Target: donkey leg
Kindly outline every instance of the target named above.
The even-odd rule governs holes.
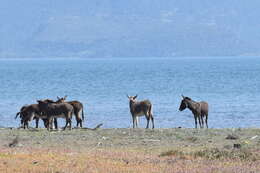
[[[82,128],[83,127],[82,124],[82,119],[80,119],[80,127]]]
[[[77,118],[76,118],[77,125],[76,126],[78,129],[80,122]]]
[[[25,121],[23,117],[21,120],[21,128],[25,128]]]
[[[201,116],[197,116],[199,120],[200,129],[201,127],[202,129],[201,120]]]
[[[195,124],[195,128],[197,128],[197,116],[194,116]]]
[[[132,119],[133,123],[133,128],[135,128],[135,117],[133,115]]]
[[[72,130],[72,122],[70,117],[69,120],[70,128],[68,129]]]
[[[23,121],[24,125],[24,129],[27,129],[25,128],[29,129],[29,125],[30,117],[25,117]]]
[[[69,122],[69,118],[66,118],[66,123],[63,129],[64,130],[65,130]]]
[[[77,112],[74,110],[75,111],[71,114],[71,118],[72,120],[72,116],[75,115],[76,124],[76,128],[78,128],[80,124],[80,119],[79,115],[80,117],[79,112]]]
[[[146,129],[150,128],[149,127],[150,118],[151,117],[147,116],[146,115],[147,123]]]
[[[154,120],[153,116],[151,116],[152,123],[152,127],[154,130]]]
[[[70,126],[69,130],[70,129],[71,131],[72,127],[72,121],[71,121],[73,113],[72,112],[68,112],[66,120],[69,124]]]
[[[82,118],[80,113],[82,112],[80,111],[78,111],[77,114],[76,118],[77,116],[77,126],[78,128],[78,123],[82,129]]]
[[[80,126],[82,129],[82,120],[79,115],[78,113],[76,117],[77,124],[77,128]]]
[[[21,124],[24,129],[26,128],[26,120],[23,118],[21,121],[22,124]]]
[[[29,116],[25,118],[25,124],[28,130],[29,128],[29,122],[33,120],[35,116],[35,113],[32,112],[27,115]]]
[[[47,128],[47,119],[43,118],[42,119],[43,123],[45,128]]]
[[[202,128],[204,128],[204,116],[202,114],[201,116]]]
[[[80,128],[82,128],[82,118],[81,117],[79,118]]]
[[[26,122],[24,120],[23,124],[23,128],[26,129]]]
[[[206,119],[205,120],[206,126],[208,129],[208,114],[206,114]]]
[[[27,129],[29,129],[29,125],[28,121],[26,121],[26,125]]]
[[[48,124],[47,122],[47,130],[50,131],[50,127],[52,122],[52,118],[50,116],[47,120]]]
[[[23,127],[24,123],[24,121],[25,120],[21,119],[20,124],[21,127]]]
[[[154,120],[152,111],[152,107],[150,107],[148,114],[149,112],[149,116],[152,121],[152,127],[154,130]]]
[[[77,114],[76,112],[75,117],[77,123],[76,127],[78,128],[80,124],[80,118],[78,116],[78,112]]]
[[[54,118],[52,118],[51,121],[51,128],[53,131],[54,127]]]
[[[138,117],[136,115],[136,128],[138,128]]]
[[[36,124],[36,128],[38,128],[39,120],[39,118],[37,116],[35,120]]]
[[[57,118],[54,118],[54,123],[55,129],[58,129],[58,125]]]
[[[26,128],[29,129],[29,125],[28,124],[29,120],[28,119],[24,119],[23,122],[23,128],[26,129]]]

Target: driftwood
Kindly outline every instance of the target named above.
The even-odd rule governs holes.
[[[86,128],[82,128],[80,129],[92,130],[96,130],[100,128],[103,124],[102,122],[101,124],[99,124],[94,128],[90,128],[84,127]]]

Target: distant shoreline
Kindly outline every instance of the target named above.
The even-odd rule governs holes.
[[[37,55],[35,59],[35,57],[11,57],[7,58],[3,57],[0,57],[0,60],[66,60],[64,59],[69,60],[126,60],[135,59],[133,60],[142,59],[170,59],[172,60],[177,59],[175,60],[184,59],[232,59],[236,58],[240,59],[249,58],[260,58],[260,55],[242,55],[230,56],[225,55],[221,56],[185,56],[163,57],[140,57],[79,57],[75,56],[65,57],[67,56],[59,57],[37,57]]]

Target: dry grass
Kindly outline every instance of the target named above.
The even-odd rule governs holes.
[[[183,159],[192,158],[196,159],[199,158],[204,158],[208,160],[226,160],[241,161],[245,161],[254,162],[260,160],[260,152],[256,150],[252,151],[243,149],[244,150],[239,150],[233,149],[235,150],[229,150],[223,149],[221,150],[217,148],[212,148],[214,149],[206,149],[193,152],[185,152],[178,150],[172,150],[165,152],[164,152],[159,155],[160,157],[171,156],[178,157]]]
[[[213,129],[200,131],[192,129],[166,129],[150,130],[138,129],[134,130],[130,129],[102,129],[95,131],[78,130],[55,132],[50,133],[45,130],[30,131],[22,130],[10,130],[4,129],[0,131],[0,172],[7,173],[19,172],[32,173],[101,173],[157,173],[161,172],[192,173],[260,173],[260,138],[251,138],[256,135],[260,136],[260,130],[256,129],[240,130],[231,131],[240,137],[236,140],[228,140],[224,138],[232,132],[228,129],[220,130]],[[18,145],[11,147],[8,145],[19,135]],[[232,145],[236,143],[241,144],[241,149],[234,149]]]
[[[81,152],[76,152],[68,150],[60,150],[56,149],[48,150],[42,150],[29,148],[19,149],[20,148],[14,149],[0,149],[0,172],[12,173],[15,172],[23,172],[30,173],[28,172],[51,173],[65,173],[70,172],[81,173],[85,172],[92,173],[101,173],[99,172],[114,173],[128,172],[131,173],[146,173],[171,172],[188,173],[233,172],[241,172],[256,173],[260,171],[260,161],[256,160],[252,161],[248,160],[234,158],[220,159],[216,158],[212,159],[207,159],[208,155],[203,155],[197,154],[197,156],[186,154],[183,152],[173,152],[169,153],[163,157],[152,154],[149,154],[141,152],[121,151],[98,149]]]

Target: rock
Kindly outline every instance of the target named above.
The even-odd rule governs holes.
[[[259,136],[257,135],[252,137],[251,136],[250,140],[253,140],[257,138]]]
[[[230,145],[225,145],[224,148],[227,149],[232,149],[232,146]]]
[[[240,149],[241,148],[241,144],[234,144],[233,147],[237,149]]]
[[[8,146],[11,147],[15,147],[20,145],[18,145],[19,141],[18,135],[11,143],[10,142]]]
[[[24,146],[22,145],[24,144],[19,143],[15,146],[20,147]]]
[[[225,138],[227,139],[232,140],[237,140],[239,138],[235,135],[229,135]]]
[[[104,136],[103,135],[102,140],[107,140],[109,138]]]
[[[129,164],[129,161],[125,159],[122,160],[126,163],[124,164]]]

